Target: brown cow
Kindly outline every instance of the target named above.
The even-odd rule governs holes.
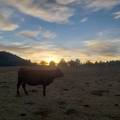
[[[18,72],[18,76],[17,91],[17,95],[20,96],[20,94],[19,89],[22,84],[22,87],[26,95],[28,94],[27,90],[26,89],[26,84],[34,86],[37,85],[42,85],[43,87],[43,96],[46,96],[46,86],[52,83],[55,78],[61,77],[63,76],[63,72],[62,74],[61,70],[57,69],[51,70],[34,70],[26,68],[20,68]]]

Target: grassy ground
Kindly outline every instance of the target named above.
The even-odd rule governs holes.
[[[42,96],[42,87],[40,86],[33,87],[29,86],[27,86],[27,88],[30,94],[31,95],[27,96],[24,94],[22,89],[20,89],[20,91],[22,95],[22,97],[15,97],[16,92],[17,74],[17,69],[19,68],[13,68],[9,67],[7,68],[0,68],[0,120],[120,120],[120,71],[118,68],[110,67],[112,68],[107,68],[85,67],[81,68],[78,70],[63,70],[65,75],[63,78],[56,79],[52,84],[48,86],[47,91],[47,96],[45,97]]]

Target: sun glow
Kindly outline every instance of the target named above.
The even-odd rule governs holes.
[[[60,58],[54,55],[55,56],[51,55],[53,56],[49,56],[44,59],[47,63],[51,63],[49,62],[54,61],[56,63],[58,63],[60,59]]]
[[[59,63],[59,61],[60,61],[62,57],[60,55],[48,52],[44,52],[46,51],[40,53],[36,53],[38,52],[32,54],[28,54],[26,58],[26,59],[30,59],[32,62],[40,64],[39,63],[42,61],[44,61],[48,63],[48,64],[52,61],[56,62],[54,63]]]

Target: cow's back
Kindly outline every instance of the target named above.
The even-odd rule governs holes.
[[[50,70],[39,70],[25,69],[21,68],[18,72],[18,79],[21,80],[26,83],[32,85],[46,84],[50,84],[48,83],[52,82],[53,78],[52,74]]]

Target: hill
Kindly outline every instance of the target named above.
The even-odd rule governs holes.
[[[26,60],[18,56],[8,52],[2,51],[0,51],[0,66],[22,66],[26,65],[30,65],[34,64],[32,63],[28,60]]]

